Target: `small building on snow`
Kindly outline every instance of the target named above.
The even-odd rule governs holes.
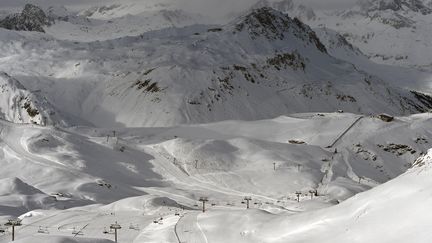
[[[394,119],[394,117],[387,114],[381,114],[377,116],[378,118],[385,122],[392,122]]]

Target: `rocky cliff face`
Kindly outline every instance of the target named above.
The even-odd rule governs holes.
[[[297,18],[291,19],[287,15],[268,7],[265,7],[254,10],[243,18],[241,22],[237,23],[235,27],[237,31],[247,30],[252,38],[256,38],[260,36],[264,36],[268,39],[277,39],[284,40],[286,33],[293,34],[298,38],[306,42],[314,44],[320,51],[326,53],[326,48],[320,41],[313,30],[308,26],[303,23]]]
[[[112,63],[122,60],[116,53],[122,53],[126,47],[133,45],[135,49],[152,48],[152,54],[146,56],[146,65],[138,70],[132,71],[130,65],[125,66],[125,72],[100,86],[97,92],[93,92],[82,107],[85,107],[84,116],[90,117],[92,123],[98,124],[111,125],[109,119],[99,120],[95,111],[106,111],[115,115],[115,121],[120,122],[126,126],[168,126],[189,123],[211,122],[230,119],[253,120],[290,113],[318,111],[334,111],[340,109],[346,111],[370,114],[385,112],[391,114],[406,114],[429,110],[429,106],[423,103],[411,92],[394,87],[373,76],[355,69],[353,65],[334,58],[329,55],[326,48],[311,28],[300,21],[276,10],[265,7],[250,12],[227,25],[201,31],[197,28],[183,29],[182,36],[165,35],[161,37],[162,31],[143,34],[144,43],[140,38],[128,38],[111,42],[116,51],[109,54]],[[346,40],[339,36],[334,48],[347,45]],[[91,47],[93,51],[103,47],[102,43]],[[130,60],[126,63],[135,63],[139,60]],[[188,31],[192,35],[185,35]],[[352,45],[350,51],[354,52]]]
[[[0,21],[0,27],[5,28],[11,30],[26,31],[30,31],[45,32],[43,27],[50,25],[49,19],[43,10],[37,6],[30,4],[26,4],[22,12],[21,13],[13,14],[8,16],[4,19]]]
[[[0,71],[0,118],[11,122],[20,123],[46,125],[60,124],[61,125],[67,125],[68,123],[60,117],[56,109],[51,105],[49,101],[40,95],[37,91],[33,92],[27,89],[17,80],[6,73]]]

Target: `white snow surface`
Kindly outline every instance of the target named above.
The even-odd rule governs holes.
[[[285,0],[263,0],[258,2],[256,6],[270,6],[288,14],[292,17],[296,17],[313,27],[320,39],[326,46],[331,55],[347,62],[354,64],[358,69],[377,76],[386,81],[402,87],[432,94],[432,79],[431,58],[429,54],[431,36],[429,35],[432,18],[432,14],[424,14],[408,9],[404,9],[396,11],[379,9],[379,4],[386,1],[358,1],[358,5],[351,9],[334,11],[314,10],[303,6],[301,1]],[[419,1],[398,1],[390,0],[389,3],[414,3]],[[406,27],[393,27],[399,23]],[[370,2],[362,7],[361,2]],[[429,1],[425,6],[431,6]]]
[[[203,123],[227,120],[253,120],[271,118],[285,114],[303,112],[330,112],[341,110],[364,114],[377,114],[384,112],[394,115],[405,115],[429,110],[432,104],[425,104],[408,89],[410,85],[399,87],[400,81],[379,78],[381,68],[376,68],[370,75],[366,67],[373,65],[365,59],[361,70],[351,63],[329,55],[315,34],[309,27],[275,10],[261,9],[246,14],[225,25],[220,26],[194,25],[181,28],[167,28],[143,33],[138,36],[125,36],[108,40],[86,42],[63,40],[49,34],[0,30],[1,43],[0,68],[22,84],[29,90],[40,90],[39,94],[55,108],[63,121],[65,116],[75,117],[73,124],[92,124],[98,127],[112,127],[171,126],[181,124]],[[414,82],[423,83],[422,76],[414,72],[403,77],[414,78]],[[74,30],[62,25],[60,28],[71,34]]]
[[[365,53],[366,56],[375,62],[385,64],[406,67],[413,67],[417,69],[426,70],[430,71],[432,66],[430,53],[432,47],[430,43],[432,38],[431,32],[432,14],[430,13],[424,14],[419,11],[404,7],[400,10],[384,9],[379,9],[378,7],[382,0],[376,1],[364,1],[371,4],[363,7],[359,5],[347,10],[337,11],[339,12],[316,11],[317,18],[305,21],[312,26],[317,27],[325,27],[336,31],[343,35],[346,39]],[[390,0],[389,3],[402,2],[414,3],[427,1],[398,1]]]
[[[114,138],[112,130],[88,127],[62,129],[2,122],[0,178],[17,177],[2,181],[0,193],[0,221],[19,216],[24,225],[17,227],[17,239],[41,235],[50,236],[72,236],[72,232],[82,231],[78,238],[114,239],[112,234],[102,234],[115,220],[124,227],[119,232],[119,242],[176,242],[176,233],[181,241],[212,242],[297,242],[320,242],[338,235],[336,242],[376,239],[380,243],[394,239],[388,234],[378,235],[378,231],[416,225],[414,218],[427,221],[427,217],[416,214],[408,207],[398,208],[399,214],[393,215],[391,210],[418,198],[415,206],[427,211],[427,191],[428,156],[413,165],[417,158],[428,149],[432,131],[430,114],[397,117],[394,122],[387,123],[375,117],[363,117],[353,114],[325,113],[308,113],[252,122],[230,121],[201,125],[187,125],[163,128],[130,128],[116,129]],[[401,236],[399,243],[418,233],[418,242],[426,242],[427,232],[421,234],[419,229]],[[198,199],[203,196],[209,197],[208,212],[200,214]],[[251,209],[246,211],[241,201],[246,194],[252,196]],[[384,225],[376,231],[363,229],[371,223]],[[10,228],[0,238],[0,242],[9,242]],[[310,198],[311,189],[317,189],[319,197]],[[301,191],[300,204],[296,200],[295,191]],[[407,223],[401,225],[397,217]],[[333,148],[326,147],[336,141]]]
[[[425,113],[432,107],[432,101],[413,90],[432,94],[430,63],[428,52],[430,16],[405,5],[401,11],[377,10],[381,5],[371,4],[336,13],[324,13],[307,8],[296,1],[261,1],[249,11],[228,20],[218,21],[180,8],[172,2],[127,0],[97,6],[90,2],[70,7],[43,5],[52,22],[43,33],[0,30],[0,243],[11,241],[11,229],[7,220],[19,218],[22,224],[16,227],[16,242],[97,243],[114,242],[111,224],[120,223],[119,242],[249,242],[302,242],[315,243],[378,242],[431,242],[430,221],[427,213],[431,208],[432,138],[432,113]],[[312,25],[314,30],[281,12],[286,12]],[[377,115],[385,113],[396,116],[388,123]],[[207,197],[206,212],[201,211],[201,197]],[[250,209],[246,209],[245,197],[251,197]],[[8,11],[0,9],[2,17]]]

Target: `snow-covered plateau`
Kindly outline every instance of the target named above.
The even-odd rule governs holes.
[[[36,0],[30,5],[21,0],[12,6],[0,2],[0,242],[43,243],[134,243],[143,242],[166,243],[283,243],[367,242],[382,243],[430,243],[432,220],[428,213],[432,208],[432,56],[429,51],[432,16],[432,2],[425,0],[396,0],[360,1],[350,9],[334,11],[314,9],[296,0],[263,0],[219,17],[211,17],[170,0],[79,1],[75,4],[60,6],[53,0]]]

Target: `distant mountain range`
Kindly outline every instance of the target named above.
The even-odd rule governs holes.
[[[286,11],[304,10],[308,20],[317,22],[308,9],[289,1],[271,3],[261,0],[253,9],[225,25],[190,25],[186,27],[154,28],[137,36],[124,37],[103,41],[78,41],[58,40],[54,32],[59,26],[72,35],[81,35],[75,30],[78,19],[81,26],[89,25],[87,32],[98,37],[98,32],[91,32],[92,20],[84,20],[96,13],[123,8],[118,6],[86,12],[85,17],[67,14],[68,10],[50,8],[47,13],[33,5],[27,5],[21,15],[12,15],[17,18],[27,18],[29,26],[12,25],[12,30],[29,30],[38,23],[44,33],[39,34],[28,32],[14,33],[2,30],[0,40],[5,48],[4,56],[12,57],[7,61],[0,64],[0,69],[17,79],[25,90],[39,89],[38,96],[54,110],[61,111],[56,119],[48,115],[38,118],[14,118],[10,115],[3,115],[6,120],[42,123],[44,118],[55,123],[73,124],[85,121],[98,126],[168,126],[177,124],[210,122],[231,119],[254,120],[301,112],[328,112],[341,110],[365,114],[387,113],[401,115],[427,111],[432,108],[432,100],[428,95],[404,89],[354,65],[347,56],[352,55],[370,63],[361,51],[347,41],[344,36],[325,31],[316,30],[322,37],[297,18],[293,18],[267,5]],[[15,105],[12,114],[25,114],[26,105]],[[2,106],[2,114],[10,114],[12,106],[6,102]],[[124,18],[109,19],[113,25],[123,22]],[[52,114],[43,107],[38,109],[39,114]],[[116,31],[105,24],[104,34]],[[335,53],[335,48],[344,49],[343,55]],[[68,122],[67,117],[79,117]],[[8,16],[2,23],[12,18]],[[39,55],[31,55],[35,50]],[[160,15],[166,12],[157,10]],[[13,88],[4,91],[10,93]]]

